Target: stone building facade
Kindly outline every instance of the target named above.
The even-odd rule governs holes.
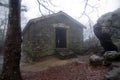
[[[66,48],[71,50],[75,52],[79,52],[81,50],[83,43],[83,28],[85,28],[85,26],[80,23],[65,13],[61,11],[62,12],[60,12],[46,16],[30,20],[26,26],[23,31],[23,46],[22,44],[23,51],[28,52],[30,52],[38,57],[40,57],[53,54],[55,49],[58,48]]]

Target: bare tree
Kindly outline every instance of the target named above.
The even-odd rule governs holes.
[[[8,27],[7,34],[5,42],[4,55],[4,60],[2,70],[2,72],[0,76],[0,80],[22,80],[20,70],[20,59],[21,53],[20,55],[21,51],[21,34],[20,19],[20,14],[21,0],[9,0],[9,14],[8,23]]]
[[[49,5],[51,5],[55,7],[55,5],[50,1],[52,0],[37,0],[39,7],[39,11],[42,16],[45,15],[43,13],[43,9],[47,11],[49,14],[54,13],[54,11],[49,8]]]
[[[2,39],[5,39],[5,33],[6,35],[7,26],[6,28],[8,21],[8,13],[9,5],[8,0],[1,0],[0,3],[0,10],[2,10],[2,12],[0,12],[0,28],[2,31],[2,37],[3,35]],[[27,7],[23,5],[21,7],[21,11],[24,12],[26,12],[27,11]]]
[[[0,2],[0,6],[2,6],[8,8],[9,6],[9,4],[4,3]]]
[[[9,3],[4,3],[0,1],[0,6],[7,8],[9,8]],[[27,10],[26,6],[22,5],[21,7],[21,11],[27,11]]]
[[[93,13],[96,12],[96,16],[99,17],[98,7],[99,8],[98,3],[95,4],[94,5],[89,3],[90,1],[89,0],[84,0],[84,8],[79,18],[80,18],[82,17],[85,16],[87,19],[88,21],[89,28],[88,29],[89,29],[90,34],[89,34],[89,38],[93,38],[94,33],[93,33],[93,23],[94,21],[91,19],[90,14],[92,14]],[[91,11],[87,12],[88,8],[91,8]],[[97,0],[96,1],[97,1]],[[99,1],[99,0],[98,0]]]

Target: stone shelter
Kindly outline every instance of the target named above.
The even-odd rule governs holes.
[[[74,19],[72,17],[65,13],[61,11],[60,12],[52,14],[45,16],[44,16],[30,20],[27,24],[23,31],[23,40],[22,49],[27,53],[31,53],[37,56],[38,57],[42,57],[44,56],[53,54],[55,49],[57,48],[64,49],[68,49],[73,51],[74,52],[80,52],[81,48],[82,50],[83,42],[83,28],[85,28],[85,26],[81,24],[81,23]]]

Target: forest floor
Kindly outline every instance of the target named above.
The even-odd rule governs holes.
[[[66,60],[60,60],[52,56],[42,59],[38,62],[29,64],[26,64],[22,66],[21,67],[22,74],[23,80],[103,80],[105,74],[109,71],[110,71],[111,67],[99,66],[91,66],[89,63],[89,56],[91,55],[86,55],[84,56],[79,56],[76,58],[74,58]]]

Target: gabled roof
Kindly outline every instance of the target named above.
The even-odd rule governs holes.
[[[79,25],[81,26],[79,27],[86,28],[85,26],[70,16],[64,12],[62,11],[60,11],[60,12],[48,15],[36,18],[29,20],[29,21],[26,26],[23,30],[23,33],[26,31],[30,24],[40,20],[43,20],[48,18],[55,17],[61,15],[63,15],[75,23]]]

